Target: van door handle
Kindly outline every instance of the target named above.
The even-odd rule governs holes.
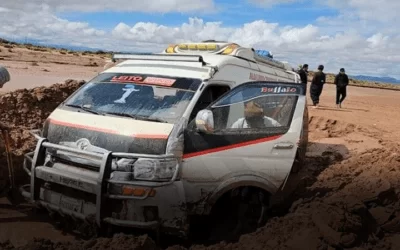
[[[290,149],[294,148],[294,144],[292,143],[279,143],[274,145],[274,149]]]

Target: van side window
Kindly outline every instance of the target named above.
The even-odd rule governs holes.
[[[229,130],[236,129],[234,130],[253,129],[268,129],[276,127],[286,127],[290,126],[291,118],[297,102],[297,96],[259,96],[261,97],[252,98],[248,100],[243,100],[239,102],[231,102],[230,104],[213,108],[215,130]],[[225,123],[219,123],[222,119]]]
[[[189,121],[192,121],[196,116],[199,111],[206,108],[207,107],[214,101],[219,98],[219,97],[225,93],[230,90],[230,87],[226,85],[210,85],[212,86],[207,86],[205,90],[203,92],[192,111],[191,115],[190,116]]]
[[[212,108],[215,131],[227,131],[259,129],[286,128],[290,127],[292,117],[296,107],[298,96],[296,95],[284,92],[280,93],[274,93],[274,88],[270,87],[264,87],[254,84],[252,85],[240,87],[235,90],[213,105]]]

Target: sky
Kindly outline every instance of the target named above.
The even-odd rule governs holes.
[[[323,0],[149,0],[0,0],[0,37],[11,39],[36,40],[42,43],[79,46],[118,51],[136,51],[159,52],[172,43],[187,42],[196,42],[211,39],[233,42],[246,46],[271,51],[276,59],[290,62],[293,67],[305,63],[309,64],[311,70],[315,70],[319,64],[324,64],[326,72],[336,73],[343,66],[349,75],[391,76],[400,79],[400,34],[396,25],[400,20],[400,15],[396,15],[400,8],[400,0]]]

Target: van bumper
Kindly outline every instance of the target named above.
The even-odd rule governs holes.
[[[162,231],[166,233],[186,237],[188,228],[185,196],[182,182],[178,180],[179,166],[176,167],[176,171],[170,180],[163,182],[138,181],[115,179],[111,176],[113,172],[110,161],[114,157],[138,158],[142,157],[153,158],[175,157],[164,155],[153,155],[127,154],[110,152],[98,153],[90,152],[47,142],[47,139],[34,134],[38,141],[35,151],[25,155],[24,164],[24,169],[30,177],[30,184],[21,187],[20,192],[27,200],[36,205],[58,214],[91,223],[95,223],[100,229],[107,224],[111,225],[158,231]],[[93,170],[79,167],[79,165],[56,162],[49,165],[45,163],[47,149],[51,149],[66,152],[98,163],[98,168]]]

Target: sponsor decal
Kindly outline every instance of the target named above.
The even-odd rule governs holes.
[[[196,91],[202,82],[202,79],[193,78],[179,77],[164,75],[150,75],[138,73],[103,73],[98,76],[98,79],[91,80],[94,83],[109,83],[122,84],[126,85],[129,84],[133,85],[136,84],[152,86],[169,87],[177,89],[183,89],[187,90]]]
[[[176,80],[174,79],[163,78],[157,77],[145,77],[145,78],[141,76],[127,76],[121,75],[123,76],[115,76],[110,80],[111,82],[120,83],[130,83],[147,84],[152,85],[165,86],[169,87],[173,85],[174,84]]]
[[[262,93],[275,93],[279,94],[282,93],[286,93],[293,94],[298,92],[298,89],[294,87],[287,87],[281,86],[278,86],[274,87],[262,87],[261,90]]]

